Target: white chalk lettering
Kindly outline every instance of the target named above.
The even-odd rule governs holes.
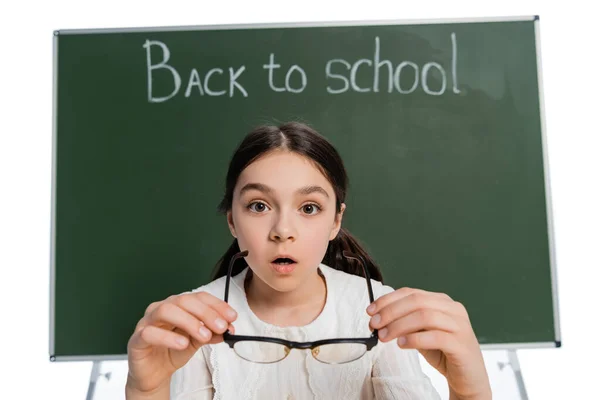
[[[295,65],[293,65],[288,71],[286,75],[285,81],[286,89],[288,92],[297,93],[301,93],[305,88],[307,84],[307,78],[305,72],[299,66]],[[290,84],[290,82],[291,76],[293,71],[298,71],[300,74],[302,83],[300,88],[298,89],[293,89]]]
[[[269,59],[269,64],[263,65],[263,69],[268,69],[269,73],[269,85],[271,89],[276,92],[283,92],[300,93],[306,88],[307,82],[307,77],[305,72],[300,66],[296,65],[291,66],[288,70],[285,77],[285,87],[276,87],[274,81],[274,69],[280,68],[281,65],[275,63],[275,55],[271,52]],[[301,84],[299,88],[292,88],[290,82],[292,75],[295,71],[300,74]]]
[[[382,54],[383,43],[379,36],[374,36],[374,49],[370,56],[349,60],[338,58],[329,59],[325,66],[326,81],[333,80],[338,82],[327,82],[326,91],[330,94],[342,94],[349,91],[361,93],[385,93],[387,85],[387,93],[411,94],[420,89],[427,95],[439,96],[450,90],[450,78],[452,87],[452,93],[461,95],[458,66],[458,43],[456,32],[451,32],[450,37],[451,52],[439,49],[434,52],[435,60],[416,63],[408,57],[398,60],[398,64]],[[167,101],[178,94],[182,85],[182,76],[171,60],[171,53],[169,48],[164,42],[146,39],[142,47],[146,50],[147,98],[149,103],[159,103]],[[246,68],[244,64],[238,67],[223,65],[219,67],[205,66],[208,71],[204,74],[204,68],[191,68],[183,96],[190,99],[193,95],[206,96],[249,96],[241,81]],[[278,64],[274,53],[270,53],[268,63],[263,65],[263,69],[267,70],[269,88],[275,92],[302,93],[306,89],[308,82],[307,74],[301,66],[296,64],[290,66]],[[447,58],[435,57],[438,54],[448,54]],[[285,74],[276,75],[277,69],[282,69]],[[447,72],[442,65],[448,66]]]
[[[275,86],[273,81],[274,79],[273,74],[274,76],[273,70],[282,66],[278,64],[275,64],[274,59],[274,55],[272,52],[270,55],[270,60],[268,65],[263,65],[263,68],[269,70],[269,85],[272,90],[278,92],[283,92],[287,89],[283,88],[280,88]]]
[[[331,79],[340,80],[343,85],[335,88],[329,83],[326,88],[327,92],[331,94],[341,94],[350,90],[361,93],[386,91],[381,88],[381,77],[387,75],[387,93],[412,94],[420,87],[428,95],[438,96],[446,92],[448,84],[447,75],[452,74],[453,93],[457,94],[461,93],[459,89],[457,60],[458,56],[458,43],[455,32],[451,34],[452,58],[448,62],[450,67],[447,72],[442,66],[441,62],[427,61],[421,66],[410,60],[403,60],[394,69],[394,63],[381,55],[382,44],[379,36],[375,37],[373,59],[359,59],[353,63],[344,59],[339,58],[331,59],[326,63],[325,72],[327,80]],[[357,82],[357,76],[364,63],[372,73],[372,87],[359,86]],[[336,73],[331,72],[337,63],[345,66],[346,71],[340,68],[336,69]]]
[[[408,61],[404,61],[398,65],[395,71],[394,76],[394,84],[399,93],[405,94],[409,94],[415,91],[419,84],[419,67],[415,63]],[[407,90],[403,90],[400,85],[400,76],[403,69],[407,66],[411,66],[414,70],[414,79],[413,86]]]
[[[340,63],[344,65],[348,71],[352,67],[348,62],[342,59],[334,59],[327,62],[326,67],[326,77],[327,79],[331,78],[340,79],[345,83],[342,89],[332,89],[328,84],[327,89],[328,93],[334,94],[338,94],[346,92],[349,88],[349,83],[348,79],[344,76],[339,74],[335,74],[331,73],[331,67],[333,63]]]
[[[197,70],[196,69],[192,69],[189,79],[187,88],[186,89],[185,96],[186,98],[190,96],[193,86],[197,86],[200,93],[200,95],[204,95],[201,82],[200,77]]]
[[[455,94],[459,94],[460,90],[458,89],[457,66],[457,48],[456,35],[454,32],[451,34],[452,46],[452,67],[453,87],[453,91]]]
[[[146,40],[142,47],[146,49],[147,84],[148,101],[152,103],[157,103],[164,102],[177,95],[181,87],[182,80],[180,74],[172,65],[168,64],[171,54],[167,45],[163,42],[157,41]],[[225,90],[216,90],[216,84],[210,78],[216,78],[212,75],[219,75],[223,76],[225,69],[219,68],[213,68],[208,71],[202,79],[202,73],[197,69],[193,67],[190,71],[187,86],[184,94],[185,98],[190,98],[196,87],[200,96],[222,96],[229,92],[229,97],[233,97],[238,90],[243,97],[248,97],[248,93],[240,82],[240,78],[245,70],[245,65],[238,68],[228,67],[229,71],[229,91]],[[154,74],[154,71],[161,69],[169,71],[172,78],[173,89],[169,95],[160,97],[153,93],[153,89],[156,84],[157,74],[161,81],[161,87],[165,87],[164,81],[165,77],[164,73]],[[158,47],[160,52],[158,55],[152,53],[153,47]],[[153,59],[162,61],[152,64]]]
[[[375,42],[374,68],[374,73],[373,92],[379,92],[379,71],[382,66],[385,65],[388,67],[388,93],[392,93],[393,89],[393,82],[392,75],[393,67],[391,61],[387,60],[380,61],[380,42],[379,37],[375,37]]]
[[[143,46],[146,50],[147,60],[147,83],[148,101],[152,103],[157,103],[166,101],[177,94],[181,85],[181,79],[179,74],[172,66],[167,64],[170,58],[170,51],[166,44],[159,41],[153,41],[147,40]],[[153,77],[152,72],[157,69],[166,69],[170,71],[173,77],[173,83],[174,87],[172,92],[168,96],[162,97],[154,97],[152,90]],[[153,65],[151,59],[151,50],[152,46],[159,46],[162,50],[162,62]]]
[[[208,84],[211,76],[215,73],[223,74],[223,70],[219,68],[216,68],[212,69],[206,74],[204,82],[204,88],[206,93],[210,96],[219,96],[225,94],[226,92],[225,90],[219,91],[213,91],[209,89]]]
[[[367,59],[360,59],[352,66],[350,79],[353,90],[357,91],[358,92],[368,92],[372,89],[368,88],[361,88],[357,85],[356,80],[356,74],[358,70],[358,68],[362,63],[367,64],[370,66],[372,65],[372,61]]]
[[[248,97],[248,94],[244,88],[237,82],[237,78],[244,72],[245,68],[245,66],[241,66],[234,74],[233,69],[234,68],[229,68],[230,76],[230,96],[228,97],[233,97],[234,91],[234,87],[236,87],[242,93],[244,97]]]
[[[434,62],[430,62],[425,64],[422,71],[422,83],[423,89],[427,94],[434,95],[440,95],[444,93],[446,89],[446,75],[444,70],[440,64]],[[428,72],[431,67],[438,69],[442,77],[442,82],[441,87],[439,91],[434,91],[429,88],[428,81]]]

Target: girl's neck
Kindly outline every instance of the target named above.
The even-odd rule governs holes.
[[[327,285],[320,271],[315,273],[300,286],[291,292],[278,292],[252,274],[250,270],[244,283],[248,305],[257,317],[270,324],[280,326],[304,326],[315,320],[324,308],[327,296]]]

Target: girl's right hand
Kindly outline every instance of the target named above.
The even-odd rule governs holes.
[[[135,330],[128,343],[128,360],[129,370],[127,382],[128,389],[140,393],[152,393],[165,388],[174,372],[185,365],[202,345],[219,343],[223,341],[223,333],[227,330],[234,334],[234,329],[231,324],[237,317],[237,313],[225,302],[206,292],[196,292],[172,296],[162,301],[153,303],[147,308],[144,316],[138,323]]]

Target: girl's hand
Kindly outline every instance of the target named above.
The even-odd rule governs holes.
[[[160,391],[167,392],[171,375],[178,369],[185,365],[202,345],[209,343],[214,344],[223,341],[222,333],[228,330],[234,334],[234,329],[231,324],[237,317],[237,313],[225,302],[206,292],[197,292],[172,296],[163,301],[150,304],[146,310],[144,317],[139,321],[128,343],[128,360],[129,370],[126,390],[140,394],[149,394]]]
[[[396,339],[399,347],[406,349],[418,349],[428,363],[446,377],[451,395],[451,399],[487,400],[492,398],[489,380],[480,347],[471,325],[466,309],[461,303],[452,300],[448,295],[409,288],[402,288],[379,298],[368,307],[367,313],[372,316],[369,327],[379,330],[379,338],[383,343]]]

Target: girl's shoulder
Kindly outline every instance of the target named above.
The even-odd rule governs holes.
[[[222,277],[205,284],[190,291],[194,293],[199,292],[206,292],[216,297],[223,299],[225,291],[226,283],[226,277]],[[230,282],[229,293],[230,297],[234,285],[232,285],[233,277]]]

